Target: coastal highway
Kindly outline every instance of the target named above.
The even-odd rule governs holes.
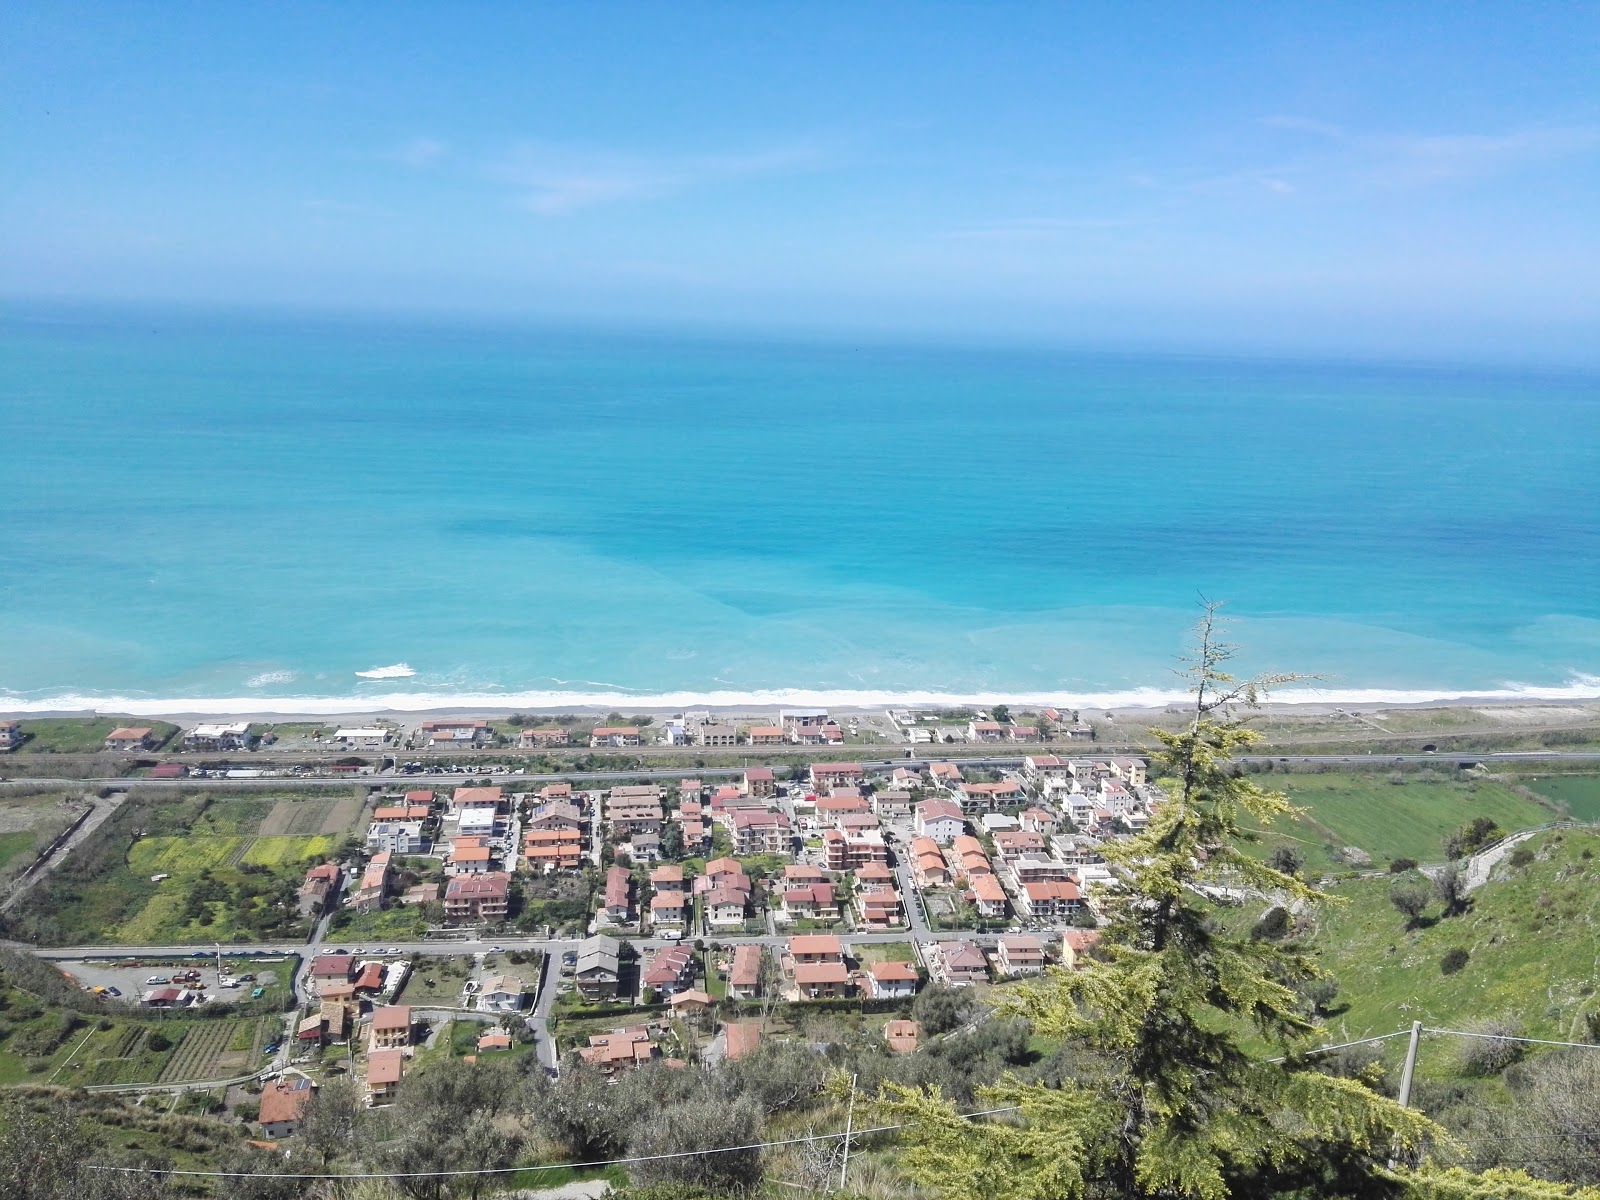
[[[600,782],[646,779],[675,780],[691,775],[698,778],[743,775],[744,767],[672,768],[529,774],[487,773],[481,769],[437,774],[411,774],[396,772],[340,777],[278,775],[241,779],[197,778],[154,780],[133,777],[69,778],[42,776],[20,776],[4,779],[5,783],[55,787],[242,788],[371,787],[413,783],[421,788],[491,777],[496,783],[573,781]],[[1345,764],[1437,764],[1443,762],[1503,763],[1526,762],[1600,762],[1600,751],[1561,751],[1539,750],[1483,753],[1468,751],[1406,754],[1364,753],[1341,755],[1240,755],[1239,762],[1340,765]],[[867,771],[883,771],[901,767],[925,768],[933,757],[859,760]],[[1005,757],[965,757],[955,760],[961,765],[998,769],[1021,767],[1023,759],[1021,755]],[[1063,757],[1109,757],[1103,750],[1084,747],[1064,753]],[[1147,751],[1131,752],[1134,757],[1149,756]]]

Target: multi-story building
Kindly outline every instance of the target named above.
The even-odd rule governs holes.
[[[728,988],[730,996],[735,999],[748,1000],[757,998],[760,994],[762,965],[765,951],[760,944],[746,944],[738,946],[735,950],[729,976]]]
[[[372,1049],[377,1050],[404,1048],[410,1044],[412,1028],[412,1013],[409,1005],[378,1006],[372,1010],[370,1032]]]
[[[819,795],[824,794],[836,787],[858,786],[865,778],[864,768],[858,763],[812,763],[809,769],[810,781]]]
[[[770,767],[753,767],[745,770],[743,779],[745,794],[758,799],[768,799],[776,796],[776,783],[773,771]]]
[[[596,1002],[615,998],[617,992],[620,944],[614,939],[600,934],[584,940],[580,945],[574,970],[574,985],[585,1000]]]
[[[638,727],[597,727],[592,732],[590,738],[590,748],[617,748],[636,747],[641,744],[640,733]]]
[[[761,854],[787,855],[792,850],[793,836],[788,817],[781,813],[755,809],[736,809],[730,812],[735,851],[738,855],[746,857]]]
[[[827,829],[823,835],[824,850],[828,868],[833,871],[854,870],[870,863],[888,863],[888,848],[881,832],[877,830],[868,830],[846,833],[838,829]]]
[[[479,875],[460,875],[451,879],[447,885],[444,898],[446,918],[452,921],[502,920],[509,912],[509,876],[502,872],[491,872]]]
[[[914,826],[917,834],[941,845],[947,845],[964,832],[965,823],[961,808],[951,801],[940,799],[922,801],[915,808]]]
[[[631,911],[631,894],[632,882],[628,871],[620,866],[613,866],[607,870],[604,892],[604,914],[607,920],[613,924],[621,924],[628,921]]]
[[[1037,975],[1042,973],[1044,966],[1043,946],[1038,938],[1023,936],[1000,937],[996,953],[996,964],[1001,974],[1010,976]]]
[[[524,859],[531,870],[539,871],[580,869],[583,862],[582,833],[576,828],[551,828],[547,829],[531,829],[525,834],[523,850]]]

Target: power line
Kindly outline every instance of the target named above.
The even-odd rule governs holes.
[[[1600,1044],[1531,1038],[1506,1034],[1495,1034],[1428,1027],[1424,1026],[1423,1032],[1434,1034],[1442,1034],[1487,1040],[1594,1050],[1600,1049]]]
[[[629,1157],[580,1163],[543,1164],[502,1168],[474,1168],[461,1170],[409,1172],[317,1173],[240,1172],[188,1169],[163,1170],[159,1168],[100,1164],[84,1164],[88,1169],[123,1173],[189,1177],[330,1180],[449,1178],[511,1174],[530,1171],[580,1170],[755,1150],[901,1130],[908,1127],[907,1122],[853,1130],[809,1135],[787,1139],[708,1149]],[[958,1115],[964,1120],[1018,1111],[1022,1106],[1008,1106]]]

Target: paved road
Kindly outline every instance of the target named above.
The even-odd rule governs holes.
[[[540,1063],[550,1074],[555,1074],[558,1067],[555,1042],[549,1031],[548,1022],[556,998],[561,969],[560,957],[556,954],[545,954],[535,1005],[526,1022],[535,1039],[535,1050]]]
[[[482,769],[434,775],[380,774],[341,778],[280,776],[244,779],[211,779],[153,780],[125,777],[78,779],[47,777],[17,777],[6,782],[37,786],[240,789],[336,787],[384,787],[402,784],[437,787],[486,777]],[[1600,763],[1600,752],[1540,750],[1486,753],[1448,750],[1435,753],[1396,754],[1371,752],[1340,755],[1241,755],[1239,762],[1313,764],[1425,764],[1445,762],[1522,762],[1563,761]],[[501,784],[570,781],[609,782],[643,779],[681,779],[687,772],[700,777],[742,775],[744,767],[713,767],[648,769],[491,776]],[[1017,768],[1023,764],[1020,756],[959,757],[960,764],[989,768]],[[904,766],[924,767],[935,758],[859,760],[868,771],[882,771]],[[1105,757],[1111,748],[1098,745],[1091,747],[1050,747],[1048,752],[1073,757]],[[777,747],[785,758],[794,752]]]

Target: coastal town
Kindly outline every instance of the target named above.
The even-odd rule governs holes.
[[[434,1053],[442,1031],[468,1056],[532,1052],[551,1074],[578,1060],[612,1075],[650,1061],[735,1060],[786,1030],[773,1011],[841,1005],[870,1016],[895,1052],[914,1051],[921,1035],[910,1004],[924,987],[969,988],[1071,967],[1098,942],[1099,897],[1119,884],[1104,848],[1143,829],[1164,798],[1141,757],[1092,755],[1092,729],[1052,710],[1015,718],[1004,707],[903,739],[908,746],[1010,746],[1014,766],[987,767],[988,758],[781,761],[794,748],[841,749],[861,739],[859,719],[806,708],[737,724],[705,714],[683,714],[655,725],[555,724],[514,729],[476,717],[329,728],[317,740],[355,752],[391,749],[383,778],[364,760],[350,774],[365,798],[339,854],[307,864],[292,898],[306,941],[272,948],[216,947],[216,960],[162,966],[165,948],[117,947],[118,962],[85,952],[69,965],[76,976],[152,1012],[173,1013],[255,997],[290,964],[284,1031],[265,1046],[259,1124],[263,1139],[290,1136],[326,1065],[352,1067],[371,1106],[393,1103],[418,1057]],[[503,767],[498,779],[475,757],[471,779],[428,787],[428,767],[403,755],[436,747],[636,749],[647,741],[661,747],[742,747],[750,765],[662,779],[659,771],[598,786],[584,779],[521,781]],[[182,730],[130,725],[108,731],[103,751],[131,757],[139,776],[176,786],[199,786],[201,756],[252,753],[271,745],[271,728],[210,720]],[[271,770],[230,765],[214,773],[241,782]],[[916,713],[882,716],[916,730]]]

